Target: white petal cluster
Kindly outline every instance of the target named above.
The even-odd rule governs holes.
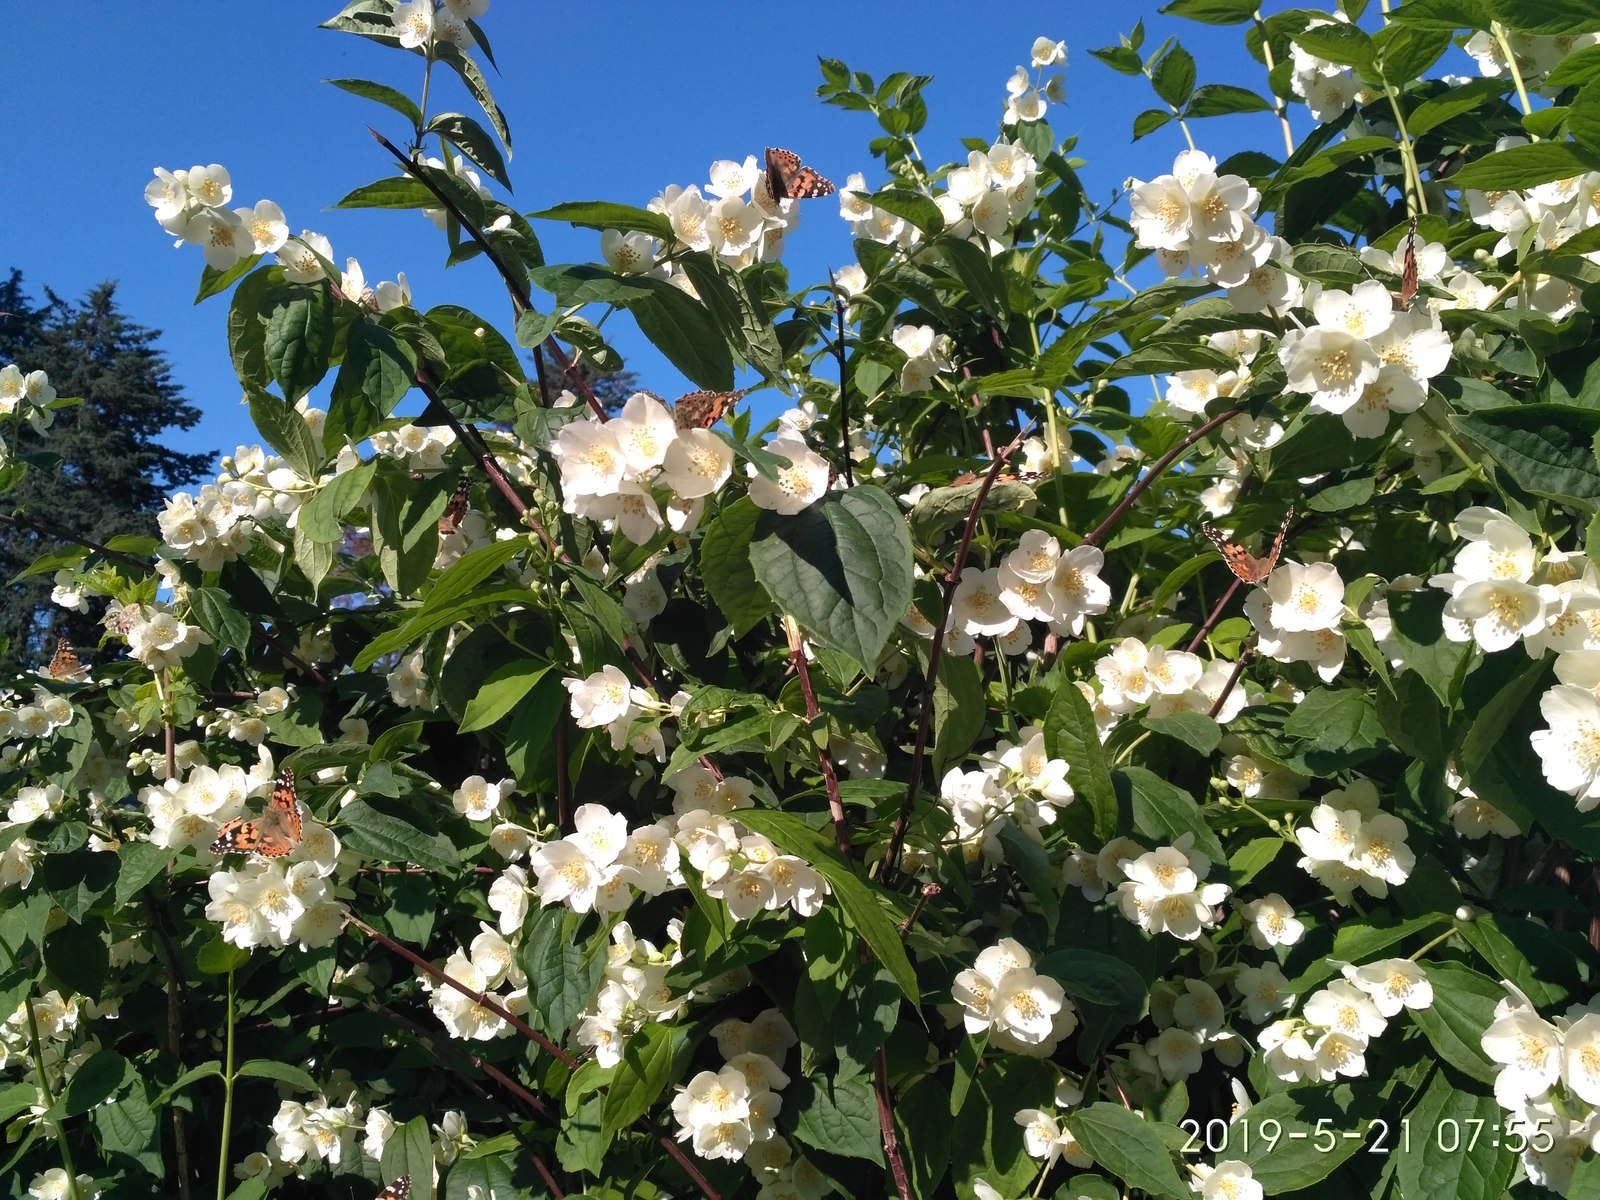
[[[1245,697],[1238,688],[1227,690],[1233,665],[1219,659],[1208,663],[1194,654],[1150,644],[1134,636],[1118,641],[1110,653],[1095,661],[1095,672],[1101,688],[1092,702],[1106,713],[1113,725],[1117,717],[1148,706],[1149,716],[1160,716],[1182,711],[1208,714],[1221,702],[1214,719],[1224,724],[1233,719],[1244,707]]]
[[[1042,36],[1035,39],[1030,50],[1030,65],[1034,72],[1031,76],[1027,67],[1019,65],[1005,85],[1008,99],[1003,121],[1005,125],[1034,122],[1042,119],[1051,101],[1059,103],[1065,100],[1064,72],[1044,70],[1050,67],[1064,67],[1067,61],[1067,43]]]
[[[149,841],[167,849],[199,848],[209,845],[221,824],[243,813],[249,797],[264,794],[273,777],[270,765],[265,762],[249,770],[227,762],[215,767],[202,762],[191,767],[186,775],[143,787],[138,798],[151,822]]]
[[[955,978],[952,994],[968,1034],[987,1033],[989,1046],[1037,1057],[1049,1057],[1061,1040],[1070,1035],[1079,1023],[1076,1011],[1056,979],[1036,972],[1030,952],[1013,938],[1002,938],[997,944],[979,953],[973,967],[960,971]]]
[[[1325,562],[1309,564],[1283,562],[1275,568],[1261,586],[1251,590],[1244,603],[1244,612],[1256,629],[1260,653],[1279,662],[1308,662],[1326,683],[1338,676],[1345,660],[1348,641],[1341,630],[1344,614],[1344,583],[1335,565]]]
[[[336,1106],[320,1095],[307,1104],[285,1099],[271,1121],[272,1135],[268,1142],[267,1153],[271,1159],[298,1167],[302,1163],[325,1162],[334,1166],[351,1162],[356,1153],[356,1138],[365,1133],[365,1121],[360,1104],[354,1100]]]
[[[514,946],[492,926],[480,923],[481,931],[468,948],[458,948],[443,965],[444,974],[469,990],[470,995],[420,972],[419,980],[430,995],[430,1007],[452,1037],[468,1040],[487,1040],[512,1035],[514,1027],[497,1013],[473,998],[487,993],[506,1011],[519,1016],[527,1011],[527,980],[517,963]]]
[[[941,781],[940,796],[952,819],[951,842],[960,846],[968,861],[998,862],[1004,857],[998,835],[1008,825],[1014,825],[1035,840],[1040,840],[1042,828],[1056,821],[1056,811],[1074,801],[1074,792],[1067,779],[1068,763],[1048,755],[1042,728],[1028,725],[1019,731],[1017,743],[1002,740],[982,757],[981,769],[966,771],[953,766]]]
[[[41,434],[53,424],[55,412],[53,405],[57,398],[56,389],[50,385],[47,373],[39,369],[25,373],[18,365],[11,363],[0,368],[0,418],[19,416],[27,421],[34,431]],[[4,465],[8,454],[5,442],[0,438],[0,465]]]
[[[1380,810],[1378,791],[1371,781],[1360,778],[1347,788],[1327,793],[1310,813],[1310,824],[1294,830],[1303,855],[1297,864],[1324,885],[1342,904],[1350,901],[1358,888],[1379,899],[1387,897],[1389,887],[1405,883],[1416,863],[1416,854],[1407,844],[1409,828],[1398,816]]]
[[[1131,218],[1137,246],[1156,250],[1158,263],[1169,277],[1194,269],[1226,289],[1252,288],[1270,294],[1275,302],[1261,307],[1286,308],[1299,300],[1299,287],[1287,283],[1288,275],[1278,270],[1273,281],[1255,277],[1273,257],[1284,258],[1285,245],[1262,229],[1253,219],[1260,200],[1259,192],[1240,176],[1216,174],[1216,159],[1197,150],[1185,150],[1175,158],[1172,172],[1148,182],[1131,180]]]
[[[676,943],[665,953],[648,940],[636,938],[628,921],[619,921],[611,931],[612,944],[598,992],[579,1018],[574,1037],[578,1044],[592,1050],[601,1068],[618,1064],[629,1038],[647,1023],[670,1021],[681,1013],[685,997],[666,987],[666,974],[682,957]]]
[[[671,1104],[679,1141],[689,1141],[698,1157],[739,1161],[751,1156],[759,1175],[770,1185],[793,1184],[797,1167],[774,1122],[783,1102],[777,1093],[791,1081],[781,1064],[799,1038],[779,1012],[772,1008],[748,1023],[733,1017],[720,1023],[711,1030],[727,1064],[717,1072],[702,1070],[685,1085],[679,1085]],[[761,1147],[775,1141],[781,1144],[762,1152]]]
[[[1201,882],[1212,866],[1208,859],[1192,849],[1193,835],[1185,833],[1172,845],[1122,859],[1117,865],[1124,878],[1116,888],[1119,907],[1127,919],[1152,934],[1165,932],[1183,941],[1192,941],[1216,924],[1215,906],[1222,904],[1232,891],[1227,884]]]
[[[1334,121],[1354,104],[1368,96],[1369,92],[1347,67],[1318,58],[1296,44],[1291,43],[1291,70],[1290,83],[1293,94],[1303,99],[1315,120],[1322,124]],[[1326,18],[1312,18],[1306,25],[1307,30],[1348,21],[1344,13],[1335,13]]]

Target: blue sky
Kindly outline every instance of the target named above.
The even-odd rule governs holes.
[[[241,8],[205,0],[146,0],[135,6],[21,5],[8,14],[14,86],[7,89],[8,183],[0,191],[0,269],[17,266],[35,297],[46,287],[73,298],[105,279],[118,281],[120,303],[134,319],[159,329],[176,380],[205,416],[199,427],[167,439],[184,450],[221,453],[253,438],[225,349],[226,296],[193,305],[202,263],[198,248],[174,249],[142,198],[153,168],[220,162],[232,172],[236,205],[270,197],[284,208],[293,231],[308,227],[330,237],[337,261],[354,254],[371,282],[407,272],[418,308],[461,303],[510,332],[505,297],[481,262],[444,270],[444,239],[417,212],[327,211],[348,190],[393,173],[364,124],[403,139],[402,118],[323,83],[336,76],[375,79],[417,96],[420,59],[316,26],[338,9],[337,0],[287,0]],[[1155,1],[1035,5],[818,1],[793,4],[600,2],[575,5],[495,0],[484,21],[502,74],[487,73],[513,133],[512,203],[526,213],[566,200],[604,199],[642,205],[668,183],[703,183],[712,160],[760,153],[765,145],[789,146],[837,181],[860,169],[872,187],[884,181],[865,147],[878,128],[871,116],[825,106],[815,95],[818,56],[838,58],[879,78],[895,70],[934,76],[921,150],[934,163],[964,157],[960,137],[995,137],[1007,79],[1040,34],[1068,41],[1068,101],[1047,116],[1058,137],[1076,133],[1090,195],[1104,201],[1125,177],[1162,174],[1184,142],[1175,124],[1133,144],[1131,119],[1156,102],[1145,80],[1118,75],[1087,54],[1146,21],[1145,52],[1176,35],[1198,60],[1200,82],[1234,82],[1265,91],[1264,71],[1243,52],[1241,31],[1160,17]],[[830,199],[811,204],[784,254],[796,287],[852,260],[847,228]],[[1220,158],[1250,145],[1281,156],[1282,138],[1273,119],[1250,115],[1195,123],[1197,143]],[[620,316],[606,330],[646,387],[673,396],[682,381]],[[537,223],[550,262],[598,260],[598,233]],[[449,72],[440,72],[429,110],[477,112]]]

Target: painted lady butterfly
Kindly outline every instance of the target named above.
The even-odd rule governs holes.
[[[409,1175],[402,1175],[376,1196],[374,1200],[406,1200],[410,1196],[411,1184]]]
[[[280,857],[289,854],[301,840],[303,825],[292,771],[285,767],[279,773],[267,807],[258,819],[239,817],[226,822],[220,829],[209,849],[217,855],[240,852],[261,854],[266,857]]]
[[[747,392],[743,390],[724,392],[700,390],[681,396],[673,405],[674,420],[679,429],[708,429],[722,419]]]
[[[454,491],[437,523],[437,531],[442,537],[454,533],[469,510],[469,483],[463,480]]]
[[[813,168],[802,164],[799,156],[788,150],[768,147],[765,154],[768,191],[773,200],[814,198],[833,194],[836,190],[834,183],[824,177]]]
[[[50,677],[58,681],[81,681],[86,674],[72,645],[67,638],[63,637],[58,640],[54,655],[47,669]]]
[[[1400,292],[1392,298],[1393,309],[1398,312],[1406,310],[1417,293],[1419,282],[1415,243],[1417,220],[1413,216],[1410,221],[1403,262]]]
[[[1229,568],[1241,581],[1251,584],[1261,584],[1270,574],[1276,565],[1282,550],[1289,525],[1294,515],[1294,509],[1291,505],[1285,514],[1268,553],[1261,557],[1253,556],[1239,544],[1226,538],[1214,527],[1208,523],[1202,524],[1202,533],[1214,544]]]

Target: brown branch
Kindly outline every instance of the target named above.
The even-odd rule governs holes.
[[[558,1200],[564,1200],[565,1194],[548,1165],[522,1132],[516,1119],[497,1099],[468,1075],[452,1053],[448,1054],[443,1050],[444,1043],[425,1027],[380,1003],[371,1000],[371,1009],[392,1022],[407,1029],[420,1039],[425,1050],[449,1070],[481,1100],[496,1110],[512,1135],[528,1155],[548,1190]],[[559,1115],[501,1071],[469,1051],[461,1051],[462,1055],[476,1068],[516,1094],[555,1128],[559,1129]]]
[[[15,527],[29,529],[42,534],[79,545],[98,553],[109,559],[120,562],[146,575],[155,573],[153,566],[129,554],[114,550],[98,542],[52,523],[13,514],[0,513],[0,521]]]
[[[463,213],[452,197],[425,173],[419,172],[411,159],[370,126],[369,132],[401,165],[407,174],[427,188],[489,259],[504,283],[518,317],[532,308],[531,296],[525,284],[500,256],[497,249],[478,225]],[[545,341],[555,355],[565,374],[584,396],[590,408],[602,422],[607,419],[603,406],[552,337]],[[549,400],[545,387],[539,350],[535,347],[535,364],[540,376],[539,386],[541,400],[548,408]]]
[[[833,270],[829,268],[830,287],[833,293],[838,333],[835,348],[839,369],[839,386],[838,417],[843,456],[841,470],[847,486],[854,486],[847,395],[847,364],[845,343],[846,335],[846,313],[844,301],[840,294]]]
[[[1248,662],[1256,654],[1253,640],[1252,644],[1243,648],[1225,685],[1210,708],[1208,714],[1214,721],[1222,709],[1227,698],[1238,682]]]
[[[1220,619],[1224,610],[1241,586],[1243,581],[1237,578],[1233,578],[1230,585],[1208,615],[1200,628],[1185,648],[1187,653],[1194,653]]]
[[[848,820],[843,804],[836,769],[826,746],[816,745],[817,755],[828,799],[836,846],[847,858],[850,854],[850,840]],[[799,627],[792,617],[785,615],[783,620],[792,662],[799,680],[805,704],[809,732],[814,732],[820,711],[811,679]]]
[[[918,712],[916,735],[906,794],[902,802],[883,863],[881,878],[887,883],[897,866],[920,785],[932,722],[932,709],[938,669],[943,654],[945,638],[951,613],[953,595],[959,583],[985,500],[1006,461],[1021,445],[1032,426],[1031,422],[1016,435],[1012,442],[995,455],[972,501],[951,572],[944,581],[940,616],[930,647],[926,676]]]
[[[1181,454],[1213,430],[1246,410],[1246,405],[1238,405],[1213,418],[1190,433],[1156,462],[1130,489],[1123,499],[1101,523],[1083,539],[1083,544],[1096,545],[1137,500],[1148,487],[1152,485]]]
[[[899,933],[902,940],[906,938],[914,927],[922,911],[928,900],[940,894],[942,890],[941,885],[931,882],[927,882],[919,890],[918,895],[911,912],[898,926]]]
[[[330,682],[329,677],[314,665],[302,659],[293,651],[284,646],[276,637],[257,625],[252,625],[253,632],[258,639],[281,656],[286,662],[295,667],[319,686],[327,686]]]
[[[899,1143],[891,1103],[891,1096],[887,1076],[887,1055],[885,1047],[879,1046],[873,1058],[875,1090],[882,1143],[899,1196],[903,1200],[909,1200],[913,1197],[909,1177]]]
[[[547,1052],[570,1071],[578,1068],[578,1060],[508,1010],[486,992],[470,989],[409,949],[371,926],[353,914],[346,913],[345,922],[363,931],[371,938],[408,961],[419,970],[499,1017]],[[652,1131],[658,1142],[689,1176],[708,1200],[721,1200],[720,1195],[681,1150],[673,1139],[662,1133]]]

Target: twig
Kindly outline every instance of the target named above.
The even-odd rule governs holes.
[[[42,534],[79,545],[96,552],[107,558],[120,562],[147,575],[154,573],[154,567],[131,555],[110,548],[84,536],[51,523],[17,515],[0,513],[0,521],[16,527],[29,529]]]
[[[1153,484],[1180,455],[1214,429],[1247,410],[1245,405],[1238,405],[1213,418],[1193,431],[1158,460],[1130,489],[1123,499],[1101,523],[1083,539],[1083,544],[1090,545],[1097,544],[1137,500],[1147,488]]]
[[[369,133],[392,154],[409,176],[421,183],[434,195],[491,262],[507,288],[515,312],[518,317],[532,308],[531,296],[522,280],[507,265],[481,229],[460,210],[453,197],[442,189],[425,173],[419,172],[411,159],[375,130],[369,128]],[[546,343],[555,355],[565,374],[584,396],[591,409],[602,422],[607,419],[604,408],[580,374],[552,338],[547,338]],[[536,347],[535,364],[540,376],[540,400],[548,407],[549,399],[543,380],[542,364]]]
[[[835,845],[847,858],[851,852],[848,819],[844,809],[836,769],[826,746],[816,745],[817,755],[828,799],[834,830]],[[792,617],[785,615],[783,621],[791,657],[803,694],[809,731],[814,733],[816,720],[820,712],[805,656],[803,643],[798,625]]]
[[[167,987],[166,1032],[167,1047],[175,1062],[182,1066],[181,1039],[184,1017],[183,1005],[185,986],[181,964],[176,948],[160,920],[160,911],[148,887],[142,890],[150,927],[157,935],[168,970]],[[176,1164],[177,1185],[180,1200],[188,1200],[191,1194],[191,1171],[185,1114],[181,1106],[173,1105],[171,1111]]]
[[[898,926],[899,934],[903,941],[914,927],[922,911],[928,900],[940,894],[942,889],[938,883],[928,882],[921,887],[911,912]]]
[[[929,651],[928,666],[918,713],[916,735],[906,794],[902,802],[883,863],[881,877],[886,883],[897,866],[920,785],[932,720],[932,709],[938,669],[943,654],[945,637],[951,613],[953,595],[959,583],[984,502],[1006,461],[1021,445],[1032,426],[1032,421],[1017,434],[1012,442],[995,455],[972,501],[951,572],[944,581],[940,616]]]
[[[887,1075],[887,1056],[885,1047],[880,1046],[874,1054],[874,1076],[881,1140],[899,1196],[903,1200],[910,1200],[913,1195],[908,1174],[901,1151],[895,1126]]]
[[[287,662],[298,669],[319,686],[326,686],[330,681],[327,675],[315,666],[299,657],[295,652],[288,649],[274,636],[259,626],[252,625],[253,634],[266,645],[277,653]]]
[[[837,411],[840,428],[842,455],[841,470],[847,486],[854,486],[847,395],[847,366],[845,342],[846,334],[846,316],[845,305],[839,291],[833,270],[829,267],[829,278],[834,300],[838,333],[835,348],[839,369],[839,398]]]
[[[473,1080],[455,1059],[441,1048],[444,1044],[422,1025],[374,1001],[370,1005],[379,1015],[409,1030],[422,1040],[425,1049],[483,1101],[497,1110],[508,1129],[527,1154],[555,1200],[564,1200],[565,1194],[548,1165],[522,1132],[516,1119],[495,1097]],[[559,1117],[534,1096],[492,1065],[469,1051],[463,1054],[473,1066],[521,1096],[543,1117],[558,1128]]]
[[[1253,639],[1252,644],[1243,648],[1225,685],[1210,708],[1207,715],[1214,720],[1222,709],[1227,698],[1238,682],[1248,662],[1255,655],[1255,647]]]
[[[1208,615],[1205,621],[1186,647],[1186,652],[1194,653],[1220,619],[1222,614],[1234,595],[1242,585],[1242,580],[1235,578]]]
[[[510,1012],[486,992],[470,989],[409,949],[348,912],[345,920],[394,953],[409,961],[414,967],[499,1017],[543,1049],[569,1070],[576,1069],[578,1061],[544,1035]],[[656,1139],[692,1180],[708,1200],[721,1200],[720,1195],[669,1136],[656,1132]]]

